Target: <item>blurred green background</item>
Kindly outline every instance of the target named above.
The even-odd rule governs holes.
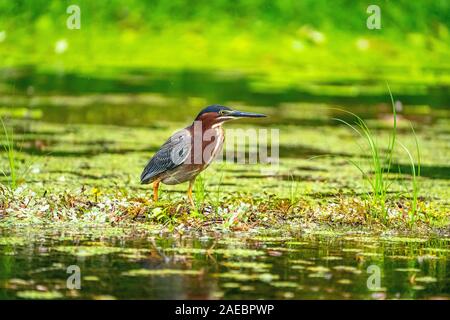
[[[220,70],[264,73],[266,86],[277,88],[296,85],[303,80],[389,80],[417,85],[432,84],[446,85],[450,84],[449,67],[449,46],[450,2],[445,0],[427,1],[383,1],[267,0],[164,1],[160,0],[145,1],[131,0],[94,1],[0,0],[0,59],[2,67],[32,65],[41,70],[80,72],[91,72],[106,67]],[[367,7],[373,3],[381,7],[381,30],[370,30],[366,27]],[[81,8],[81,30],[69,30],[66,26],[67,15],[66,8],[73,3]]]

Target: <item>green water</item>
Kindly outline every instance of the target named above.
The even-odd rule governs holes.
[[[269,117],[259,122],[238,122],[244,125],[280,128],[281,173],[264,179],[255,168],[234,164],[212,167],[205,177],[210,202],[218,185],[225,186],[218,197],[221,202],[236,202],[241,192],[249,197],[268,199],[268,195],[275,191],[281,199],[292,191],[291,179],[298,180],[298,197],[316,202],[325,201],[342,192],[351,196],[360,191],[354,182],[361,179],[357,171],[341,159],[321,158],[311,161],[312,156],[333,154],[338,157],[365,157],[355,145],[354,135],[334,121],[334,117],[345,118],[345,114],[332,108],[337,107],[353,111],[368,119],[381,135],[388,135],[390,114],[389,97],[384,83],[347,80],[300,84],[296,87],[280,88],[270,87],[259,75],[223,74],[212,72],[140,70],[123,70],[109,74],[47,74],[28,67],[1,71],[0,113],[14,124],[19,166],[28,161],[34,164],[25,179],[27,187],[44,197],[69,191],[78,196],[80,187],[99,188],[105,196],[116,197],[118,191],[149,198],[148,189],[138,184],[140,171],[152,153],[174,130],[190,123],[198,111],[207,104],[222,103],[245,110],[268,113]],[[115,236],[98,229],[94,237],[91,232],[76,232],[70,227],[59,226],[55,231],[11,232],[9,226],[20,225],[20,217],[11,217],[5,206],[0,213],[3,228],[0,234],[0,299],[26,298],[209,299],[215,298],[236,299],[256,298],[275,299],[405,299],[450,298],[449,239],[374,237],[364,234],[324,235],[301,233],[263,237],[263,230],[246,233],[190,234],[175,237],[171,234],[143,235],[139,233]],[[443,212],[448,204],[448,126],[450,99],[448,87],[398,84],[392,86],[395,97],[403,103],[399,112],[399,138],[412,144],[409,121],[413,122],[422,144],[422,188],[428,192],[423,195]],[[75,264],[81,269],[81,290],[66,288],[67,268]],[[177,201],[184,196],[185,185],[164,188],[161,196],[166,201]],[[367,284],[370,265],[380,270],[380,288],[370,289]],[[406,180],[409,176],[409,166],[403,155],[394,165]],[[53,213],[36,210],[23,217],[43,222]],[[279,213],[267,213],[268,218],[279,223]],[[224,172],[224,181],[216,182]]]
[[[260,299],[406,299],[449,298],[450,286],[449,239],[400,238],[396,237],[376,238],[361,234],[322,235],[304,234],[263,237],[257,234],[239,233],[225,237],[216,237],[212,235],[175,237],[170,235],[93,238],[73,231],[59,233],[16,235],[3,231],[0,237],[0,299],[30,298],[54,298],[95,299],[106,298],[129,299]],[[66,284],[68,276],[67,267],[74,264],[80,268],[81,289],[67,289]],[[373,268],[380,271],[380,286],[368,288],[369,277],[374,274]]]
[[[0,72],[0,91],[4,95],[0,99],[0,112],[7,116],[13,114],[28,118],[36,118],[43,121],[59,123],[108,124],[127,126],[149,126],[156,127],[165,121],[185,122],[192,121],[193,116],[204,106],[215,103],[226,104],[231,106],[258,107],[272,116],[261,123],[268,125],[290,125],[309,126],[338,125],[330,119],[336,116],[345,117],[341,112],[329,108],[344,107],[367,119],[379,118],[390,111],[388,91],[385,82],[372,80],[337,79],[326,81],[322,80],[301,82],[294,86],[278,87],[262,75],[189,70],[169,71],[154,69],[108,69],[108,72],[88,74],[64,73],[58,74],[39,71],[32,67],[5,69]],[[448,87],[422,83],[390,83],[396,99],[402,102],[402,106],[399,112],[412,120],[429,124],[442,116],[449,117],[450,92]],[[299,119],[298,114],[283,112],[283,105],[301,103],[312,109],[317,109],[314,115],[306,119]],[[327,118],[317,117],[317,110],[327,108]]]

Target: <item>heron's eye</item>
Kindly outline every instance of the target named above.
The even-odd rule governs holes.
[[[224,115],[224,113],[225,115],[224,110],[220,110],[218,113],[220,114],[218,115]]]

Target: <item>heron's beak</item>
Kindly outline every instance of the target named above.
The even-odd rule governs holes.
[[[229,113],[226,114],[227,117],[236,118],[256,118],[267,117],[266,115],[262,114],[255,113],[245,112],[234,110]]]

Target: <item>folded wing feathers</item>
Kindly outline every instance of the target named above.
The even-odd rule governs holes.
[[[189,131],[185,129],[176,132],[170,139],[166,141],[150,160],[144,169],[141,175],[141,183],[145,184],[152,182],[154,178],[165,171],[173,169],[182,164],[186,160],[190,153],[191,145],[191,136]]]

